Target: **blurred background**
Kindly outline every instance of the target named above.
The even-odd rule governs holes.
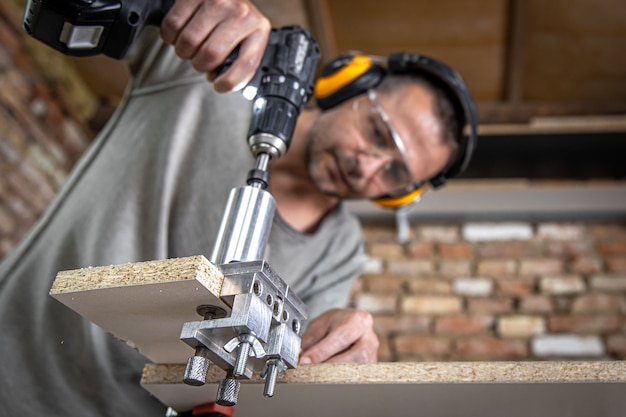
[[[382,2],[367,0],[260,0],[255,2],[277,26],[299,24],[310,29],[320,44],[324,61],[351,49],[380,56],[399,51],[421,53],[447,62],[462,74],[478,103],[480,144],[467,172],[440,191],[427,193],[409,217],[410,238],[408,243],[397,243],[394,214],[361,201],[350,205],[362,218],[370,262],[354,290],[352,305],[372,312],[381,341],[380,361],[440,360],[626,359],[626,46],[626,10],[621,0],[480,0],[469,2],[458,0],[389,0]],[[22,239],[56,194],[73,165],[118,105],[129,77],[122,64],[104,57],[81,59],[65,57],[27,37],[21,29],[23,0],[3,0],[0,4],[0,260]]]

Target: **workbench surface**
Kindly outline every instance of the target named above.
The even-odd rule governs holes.
[[[607,362],[452,362],[418,363],[334,364],[307,365],[281,374],[273,398],[264,398],[262,380],[243,381],[235,411],[235,417],[258,417],[294,416],[303,417],[334,416],[385,417],[423,416],[504,417],[600,417],[626,417],[626,361]],[[220,369],[210,370],[209,383],[202,387],[190,387],[181,382],[185,365],[147,365],[142,380],[143,386],[162,401],[176,409],[183,410],[215,399],[216,384],[224,375]]]

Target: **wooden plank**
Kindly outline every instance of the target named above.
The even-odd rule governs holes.
[[[223,277],[221,271],[202,256],[189,257],[101,267],[92,267],[69,271],[63,271],[58,274],[50,292],[52,296],[84,317],[122,340],[131,341],[138,351],[153,361],[163,363],[185,363],[188,357],[193,354],[193,349],[178,339],[184,322],[201,320],[195,309],[198,305],[209,304],[229,309],[219,298]]]
[[[249,381],[243,381],[236,410],[237,416],[256,416],[296,415],[303,417],[324,415],[387,416],[408,416],[419,411],[420,415],[439,416],[449,415],[526,417],[530,415],[567,415],[572,417],[595,415],[617,415],[626,408],[626,399],[623,395],[626,381],[626,362],[467,362],[421,363],[335,364],[323,364],[302,366],[279,375],[275,396],[269,400],[262,397],[262,381],[257,377]],[[220,370],[212,369],[209,374],[209,384],[202,387],[190,387],[181,382],[185,365],[148,365],[144,370],[142,385],[164,403],[181,412],[215,399],[216,384],[225,374]],[[529,398],[534,405],[529,409]]]

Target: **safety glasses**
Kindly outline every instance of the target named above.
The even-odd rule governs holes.
[[[363,131],[363,133],[370,146],[369,153],[388,160],[378,173],[379,179],[385,188],[387,193],[391,193],[411,188],[414,182],[412,173],[408,163],[406,147],[404,142],[392,125],[388,115],[379,101],[375,90],[369,89],[366,94],[370,105]]]

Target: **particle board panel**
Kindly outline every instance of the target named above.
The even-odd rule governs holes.
[[[260,417],[297,415],[301,417],[354,415],[364,417],[421,415],[428,416],[447,416],[456,415],[484,417],[493,416],[522,417],[547,415],[573,417],[599,415],[620,417],[626,408],[626,362],[454,362],[436,363],[323,364],[308,365],[280,374],[273,399],[263,398],[263,381],[256,377],[249,381],[243,381],[235,414],[240,417],[251,416]],[[184,371],[184,365],[146,365],[141,384],[165,404],[181,412],[215,399],[216,384],[225,374],[220,370],[210,369],[208,384],[202,387],[190,387],[180,382]]]
[[[50,291],[52,296],[79,314],[123,341],[127,341],[146,357],[157,363],[184,363],[194,351],[179,338],[183,323],[202,319],[195,310],[198,305],[206,304],[217,305],[230,310],[218,297],[224,277],[219,269],[202,256],[188,257],[108,266],[92,267],[59,272]]]

